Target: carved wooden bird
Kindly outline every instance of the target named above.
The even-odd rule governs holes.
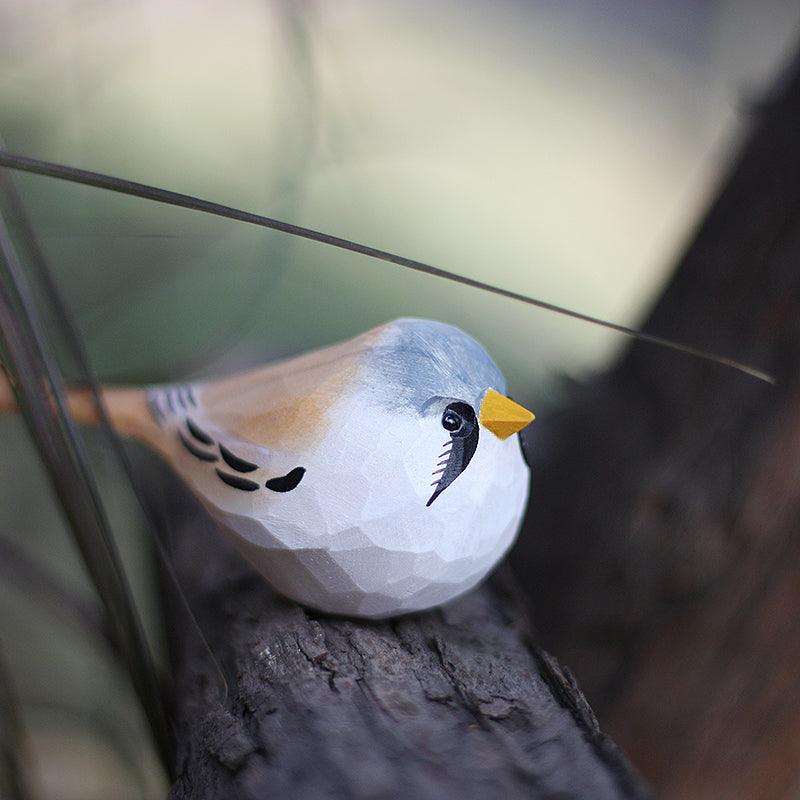
[[[457,596],[479,582],[498,562],[515,538],[527,500],[529,473],[517,435],[535,416],[505,396],[505,378],[478,342],[451,325],[426,320],[399,319],[341,344],[219,380],[189,384],[104,389],[103,395],[113,427],[153,448],[174,468],[244,555],[278,591],[302,603],[329,613],[378,618],[430,608]],[[95,405],[87,392],[70,392],[70,409],[78,422],[96,423]]]

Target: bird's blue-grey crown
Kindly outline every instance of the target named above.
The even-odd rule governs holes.
[[[370,351],[366,366],[371,378],[371,390],[382,393],[385,403],[399,406],[410,405],[420,412],[432,397],[455,398],[470,403],[476,408],[488,387],[505,394],[506,383],[502,373],[484,348],[474,339],[452,325],[430,320],[403,318],[387,325],[380,342]]]

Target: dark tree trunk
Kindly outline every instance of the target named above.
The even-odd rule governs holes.
[[[796,798],[800,779],[800,72],[797,68],[758,112],[762,116],[646,326],[646,330],[741,358],[773,371],[779,382],[773,388],[726,369],[644,345],[634,345],[613,371],[582,386],[568,407],[536,424],[533,434],[533,495],[525,532],[512,561],[530,587],[536,625],[545,645],[572,666],[609,730],[664,798]]]
[[[176,676],[175,699],[179,754],[172,800],[296,798],[481,798],[592,798],[640,798],[646,795],[613,744],[602,733],[570,675],[530,642],[508,575],[438,611],[392,621],[371,623],[324,617],[280,598],[223,542],[210,521],[180,503],[172,558],[193,610],[230,684],[225,702],[212,700],[218,682],[201,640],[174,594],[167,603],[168,629]]]

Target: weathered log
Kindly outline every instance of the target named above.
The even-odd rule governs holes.
[[[213,665],[174,593],[167,592],[167,628],[175,675],[174,707],[179,754],[172,800],[219,798],[482,798],[640,798],[647,795],[614,745],[605,737],[569,673],[531,643],[508,577],[497,579],[438,611],[385,622],[364,622],[327,617],[306,610],[276,595],[220,537],[210,520],[182,499],[170,514],[177,522],[171,556],[188,600],[229,683],[226,700],[213,699],[217,684]]]
[[[779,382],[774,388],[709,364],[636,344],[612,371],[581,387],[566,407],[533,430],[533,493],[526,530],[513,562],[531,589],[536,625],[545,645],[570,664],[612,734],[664,798],[795,798],[800,777],[800,359],[800,71],[796,64],[785,83],[758,109],[761,117],[645,327],[648,331],[742,358],[774,372]]]

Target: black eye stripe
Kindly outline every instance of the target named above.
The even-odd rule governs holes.
[[[479,432],[479,427],[474,410],[469,404],[458,401],[454,401],[448,405],[442,416],[442,425],[447,430],[446,419],[449,412],[456,414],[462,422],[457,428],[450,430],[450,439],[442,445],[445,449],[438,457],[437,469],[432,473],[433,477],[440,476],[430,484],[435,487],[433,493],[425,505],[429,507],[444,490],[466,469],[477,447]]]

